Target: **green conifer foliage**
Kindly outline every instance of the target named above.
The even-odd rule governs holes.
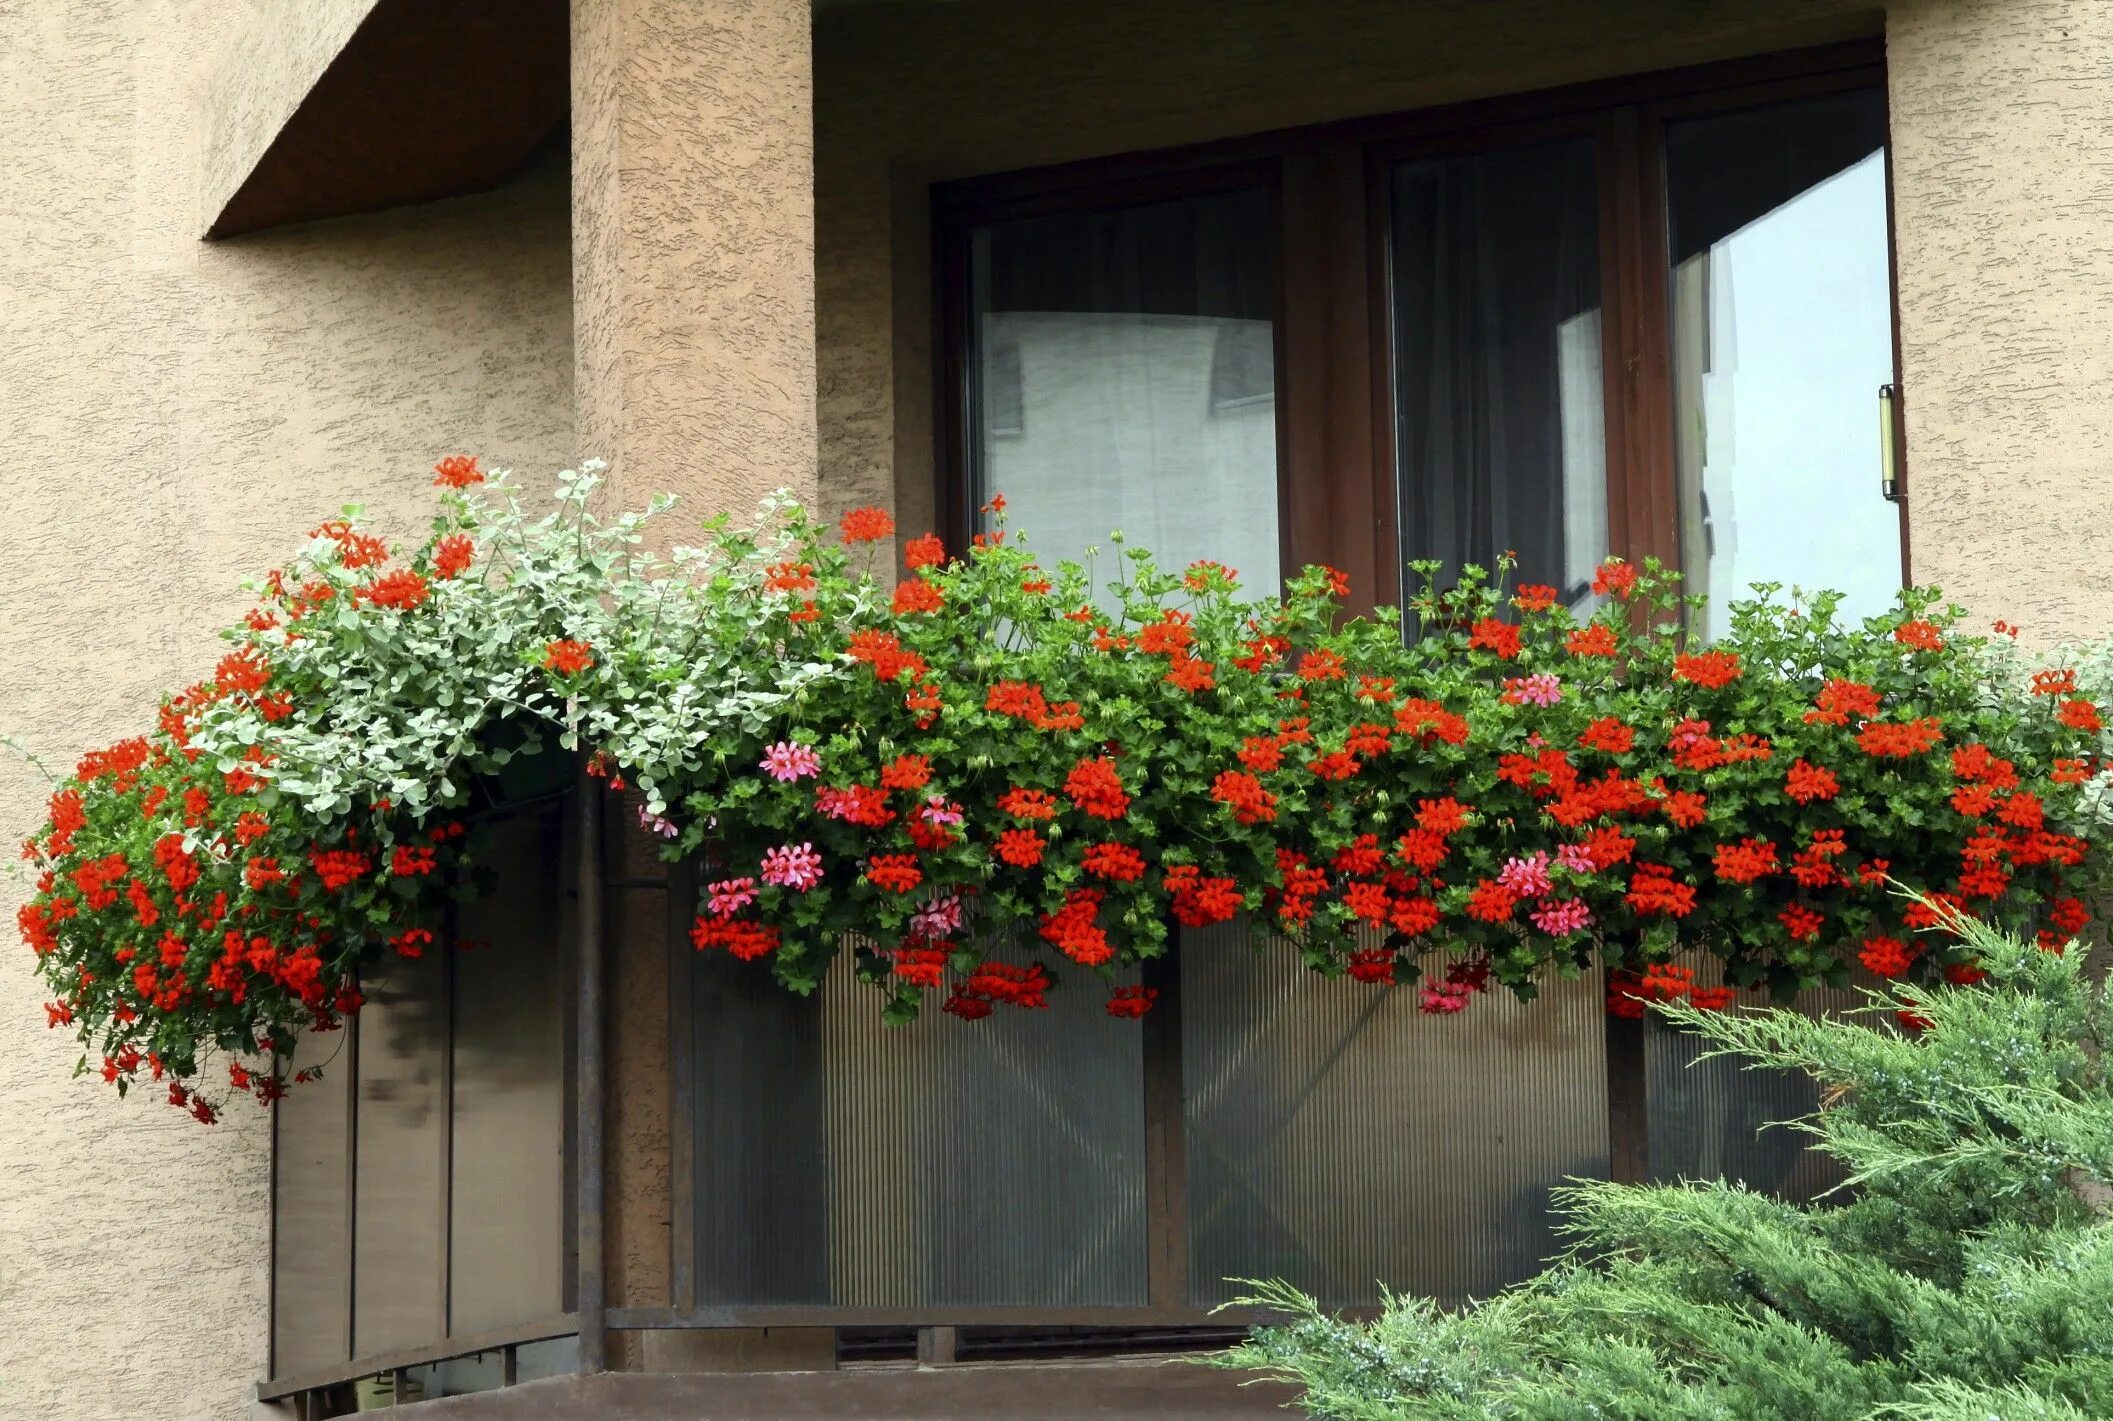
[[[1406,1418],[1635,1421],[1860,1421],[1994,1421],[2113,1416],[2113,1106],[2102,1055],[2113,1025],[2113,999],[2084,970],[2081,947],[2059,956],[1970,924],[1962,930],[1990,976],[1977,986],[1913,988],[1913,1001],[1875,995],[1869,1011],[1821,1022],[1784,1010],[1715,1014],[1674,1006],[1665,1015],[1754,1066],[1804,1069],[1823,1083],[1823,1108],[1798,1126],[1848,1168],[1850,1185],[1813,1205],[1787,1204],[1722,1181],[1664,1186],[1576,1183],[1558,1193],[1569,1250],[1537,1278],[1463,1312],[1398,1297],[1370,1324],[1341,1323],[1283,1284],[1258,1285],[1250,1300],[1290,1315],[1223,1359],[1301,1384],[1311,1414],[1348,1421]],[[1895,1030],[1892,1013],[1907,1007],[1930,1024],[1916,1035]]]

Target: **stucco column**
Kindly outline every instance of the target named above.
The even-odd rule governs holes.
[[[631,506],[662,490],[684,498],[684,527],[724,509],[744,518],[765,493],[782,486],[813,502],[817,465],[814,293],[812,79],[809,0],[572,0],[573,265],[578,453],[611,461],[617,498]]]

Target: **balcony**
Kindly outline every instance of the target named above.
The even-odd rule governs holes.
[[[1109,1364],[1221,1343],[1248,1319],[1223,1309],[1244,1278],[1282,1277],[1353,1313],[1376,1306],[1380,1284],[1463,1301],[1528,1275],[1553,1249],[1546,1193],[1566,1176],[1718,1174],[1802,1196],[1825,1180],[1791,1137],[1754,1128],[1810,1106],[1809,1084],[1700,1066],[1672,1031],[1604,1015],[1597,969],[1525,1005],[1499,995],[1465,1018],[1419,1016],[1412,995],[1307,973],[1290,952],[1255,953],[1242,923],[1188,933],[1148,982],[1162,995],[1142,1022],[1108,1017],[1084,992],[1055,992],[1048,1011],[883,1027],[843,953],[819,993],[788,994],[757,966],[694,951],[687,938],[694,866],[664,864],[623,803],[554,752],[490,795],[475,829],[496,879],[457,912],[445,947],[383,963],[363,985],[369,1005],[341,1030],[303,1040],[293,1064],[324,1071],[280,1104],[274,1142],[272,1377],[259,1391],[322,1417],[400,1385],[406,1399],[472,1394],[585,1372],[678,1409],[713,1370],[722,1396],[907,1398],[1022,1394],[1012,1366],[1063,1367],[1064,1386],[1129,1388],[1200,1415],[1244,1414],[1270,1393],[1239,1390],[1226,1374]],[[1805,1003],[1823,1011],[1845,994],[1820,991]]]

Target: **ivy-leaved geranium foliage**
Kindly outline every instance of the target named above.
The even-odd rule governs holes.
[[[1870,1421],[2013,1421],[2113,1416],[2113,1130],[2105,1051],[2113,1042],[2113,1001],[2080,960],[1964,922],[1963,942],[1991,977],[1982,987],[1893,988],[1867,1013],[1823,1022],[1786,1010],[1707,1014],[1680,1003],[1666,1013],[1724,1053],[1815,1076],[1826,1104],[1802,1127],[1847,1169],[1845,1190],[1811,1205],[1790,1204],[1722,1182],[1656,1186],[1583,1183],[1557,1195],[1571,1249],[1539,1277],[1462,1312],[1397,1298],[1369,1325],[1333,1321],[1295,1290],[1272,1284],[1247,1301],[1288,1313],[1226,1359],[1299,1383],[1308,1412],[1340,1421]],[[1892,1030],[1884,1010],[1910,1011],[1926,1023],[1917,1033]]]
[[[1170,930],[1253,914],[1315,970],[1419,991],[1424,1011],[1455,1012],[1493,982],[1520,993],[1604,957],[1619,1012],[1671,995],[1721,1007],[1738,989],[1835,982],[1856,959],[1885,976],[1972,972],[1959,950],[1924,951],[1915,931],[1951,911],[2077,930],[2101,721],[2070,669],[2044,668],[2027,689],[2008,641],[1967,635],[1931,590],[1868,622],[1840,619],[1832,596],[1749,602],[1717,645],[1684,646],[1686,607],[1658,567],[1609,562],[1576,598],[1477,569],[1396,609],[1346,619],[1342,575],[1313,566],[1278,588],[1247,589],[1218,563],[1166,571],[1112,533],[1106,551],[1049,567],[997,521],[967,549],[908,539],[899,573],[882,566],[893,522],[866,508],[827,528],[781,497],[748,526],[712,522],[701,547],[649,552],[643,514],[598,518],[595,469],[562,475],[547,513],[526,510],[511,485],[456,457],[440,465],[441,511],[425,544],[400,558],[346,511],[268,578],[211,677],[165,701],[154,730],[82,758],[26,847],[38,882],[20,923],[54,994],[45,1011],[84,1042],[83,1067],[123,1086],[147,1074],[205,1119],[224,1080],[269,1098],[285,1087],[275,1062],[296,1036],[357,1010],[362,961],[429,950],[477,852],[462,824],[514,758],[559,748],[638,797],[641,822],[706,868],[692,938],[810,992],[846,944],[896,1020],[932,996],[962,1018],[1043,1005],[1060,972],[1109,977],[1163,951]],[[1669,959],[1685,945],[1718,953],[1730,987],[1700,989]],[[1141,1015],[1153,993],[1134,982],[1111,989],[1109,1011]],[[1889,881],[1929,895],[1904,913]]]

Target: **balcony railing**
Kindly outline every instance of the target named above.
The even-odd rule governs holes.
[[[1704,1064],[1663,1028],[1606,1018],[1596,970],[1523,1005],[1496,993],[1456,1018],[1419,1016],[1414,993],[1319,978],[1280,945],[1258,952],[1241,924],[1190,934],[1152,971],[1158,1005],[1141,1023],[1106,1016],[1101,985],[1076,972],[1050,993],[1050,1007],[962,1023],[940,1013],[888,1029],[845,954],[813,997],[789,994],[760,966],[695,953],[685,936],[694,880],[689,864],[665,872],[645,840],[621,833],[599,787],[519,798],[482,822],[497,879],[424,957],[383,962],[365,984],[369,1004],[344,1031],[303,1041],[297,1061],[326,1069],[280,1104],[275,1132],[271,1397],[333,1415],[350,1380],[381,1374],[443,1390],[482,1389],[560,1370],[647,1367],[646,1331],[766,1327],[924,1331],[927,1357],[977,1330],[1132,1329],[1163,1346],[1169,1330],[1240,1321],[1217,1312],[1245,1278],[1285,1278],[1345,1309],[1372,1307],[1383,1284],[1451,1299],[1489,1295],[1552,1252],[1547,1190],[1564,1178],[1725,1173],[1786,1193],[1807,1193],[1820,1179],[1791,1134],[1753,1129],[1810,1107],[1810,1085]]]

